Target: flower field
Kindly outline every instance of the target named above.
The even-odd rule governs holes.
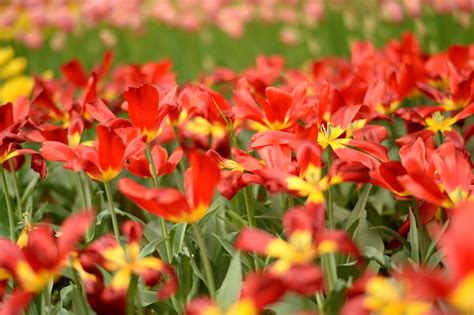
[[[474,4],[469,1],[291,1],[122,1],[11,1],[0,5],[0,279],[0,315],[136,314],[239,315],[278,314],[353,314],[408,315],[474,314],[474,198],[472,164],[474,125]]]

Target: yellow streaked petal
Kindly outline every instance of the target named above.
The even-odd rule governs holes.
[[[257,315],[258,311],[255,305],[252,300],[248,299],[242,299],[233,305],[226,313],[226,315]]]
[[[125,253],[124,249],[120,246],[114,246],[116,247],[111,247],[106,249],[102,254],[103,257],[105,261],[105,268],[110,271],[116,270],[127,264]]]
[[[54,274],[49,271],[45,270],[40,270],[35,272],[27,262],[23,261],[19,261],[16,266],[16,273],[19,279],[24,290],[28,292],[38,292],[42,290],[46,285],[49,281],[54,279]]]
[[[318,245],[318,249],[317,249],[319,254],[325,254],[337,252],[338,248],[338,247],[337,243],[331,240],[324,240]]]
[[[202,311],[202,315],[221,315],[223,314],[219,308],[215,305],[211,305],[207,307]]]
[[[133,267],[133,272],[135,273],[139,273],[144,272],[148,270],[160,271],[163,267],[163,262],[159,259],[155,257],[148,257],[141,259],[136,262]]]
[[[131,271],[129,267],[130,266],[126,266],[128,267],[122,268],[116,272],[116,273],[113,277],[111,283],[112,288],[116,289],[117,290],[127,290],[130,282],[131,275]]]
[[[449,299],[450,303],[458,310],[465,314],[474,313],[474,301],[473,297],[474,287],[474,273],[472,272],[462,280],[454,290],[451,295]]]
[[[11,278],[11,275],[9,271],[3,268],[0,268],[0,281],[2,281],[7,280]]]
[[[312,185],[301,178],[296,176],[291,176],[286,179],[287,185],[288,190],[293,190],[297,192],[302,196],[307,196],[311,194],[314,189]]]
[[[275,239],[269,243],[266,249],[267,255],[267,256],[272,257],[277,257],[282,258],[280,257],[288,256],[293,250],[290,244],[285,241],[281,239]]]

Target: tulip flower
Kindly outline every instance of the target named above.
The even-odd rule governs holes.
[[[220,175],[218,167],[209,157],[197,152],[192,152],[189,157],[191,166],[186,172],[184,178],[185,195],[175,189],[170,188],[148,189],[128,178],[124,178],[119,181],[119,189],[126,197],[130,199],[143,209],[173,222],[192,223],[199,221],[206,212],[212,200],[215,188],[219,180]]]
[[[170,109],[170,104],[173,100],[174,91],[169,91],[171,92],[160,101],[160,95],[156,88],[149,84],[145,84],[138,88],[129,88],[124,94],[124,98],[127,100],[129,117],[134,127],[139,128],[141,134],[146,137],[146,142],[148,143],[155,139],[161,132],[167,115]]]
[[[239,299],[226,310],[222,310],[209,298],[203,297],[192,300],[188,305],[186,309],[186,315],[203,315],[207,314],[226,315],[235,315],[239,314],[244,315],[255,315],[259,314],[261,310],[267,306],[272,304],[279,300],[284,294],[286,290],[284,284],[276,277],[268,273],[253,273],[255,274],[248,275],[243,283]]]
[[[105,235],[88,246],[80,255],[79,259],[81,264],[76,266],[82,275],[88,299],[94,310],[100,314],[112,309],[119,314],[125,314],[125,301],[130,282],[133,275],[141,277],[147,286],[152,287],[162,282],[162,286],[157,294],[157,299],[165,299],[173,295],[177,288],[177,280],[176,275],[172,267],[160,259],[152,256],[142,257],[140,250],[140,243],[142,236],[142,228],[137,222],[129,221],[122,226],[123,233],[127,238],[127,243],[122,246],[115,239],[112,234]],[[99,267],[103,268],[113,274],[110,284],[106,286]],[[162,276],[167,276],[164,280]]]
[[[145,144],[138,138],[132,138],[128,144],[122,137],[126,137],[126,135],[119,135],[117,131],[111,127],[100,124],[97,128],[97,145],[95,149],[82,144],[72,148],[62,143],[54,141],[44,141],[41,151],[42,156],[51,161],[65,162],[65,168],[77,171],[84,170],[92,179],[102,182],[109,182],[119,174],[125,165],[125,160],[133,154],[137,154],[145,149]]]
[[[92,223],[93,217],[92,212],[84,212],[72,215],[65,220],[60,230],[61,234],[59,237],[55,237],[52,228],[48,225],[40,225],[33,227],[28,233],[24,248],[22,248],[8,240],[4,239],[0,239],[0,267],[7,279],[13,279],[17,286],[10,297],[3,303],[0,314],[21,314],[31,300],[47,286],[50,281],[54,281],[61,273],[67,263],[75,244],[82,238]]]

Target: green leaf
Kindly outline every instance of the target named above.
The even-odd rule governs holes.
[[[447,228],[449,224],[449,220],[447,220],[443,226],[441,231],[436,239],[433,239],[428,248],[427,251],[425,258],[425,259],[428,263],[429,264],[431,256],[436,254],[435,249],[436,249],[436,245],[441,237],[443,235]],[[439,262],[434,265],[432,266],[436,266]]]
[[[156,249],[159,245],[163,244],[166,240],[167,239],[159,238],[161,239],[157,239],[147,244],[141,251],[139,255],[141,258],[151,255]]]
[[[295,294],[288,294],[277,303],[273,305],[270,309],[279,315],[288,315],[293,314],[307,310],[313,310],[317,309],[316,304],[311,301],[307,298],[302,297]]]
[[[369,229],[374,230],[379,230],[383,231],[392,237],[395,238],[402,243],[402,245],[408,249],[409,250],[411,250],[411,246],[409,242],[403,237],[398,233],[390,228],[386,226],[375,226],[377,227],[372,227]]]
[[[234,256],[237,251],[233,246],[233,244],[229,241],[224,239],[220,236],[214,233],[212,235],[217,239],[222,246],[230,255]],[[236,233],[235,232],[233,233],[229,233],[229,235],[227,236],[234,238]]]
[[[177,224],[176,227],[173,239],[173,257],[177,254],[182,251],[187,225],[188,224]]]
[[[40,177],[38,176],[34,176],[30,182],[28,184],[23,190],[23,193],[21,197],[21,203],[24,204],[29,195],[33,192],[36,185]]]
[[[157,296],[157,292],[145,289],[141,291],[141,297],[140,295],[142,306],[145,307],[146,307],[157,302],[158,302]]]
[[[240,254],[238,251],[233,257],[229,265],[226,275],[222,284],[217,293],[216,298],[219,305],[225,309],[231,306],[233,302],[237,300],[240,292],[242,281],[242,272],[241,265]]]
[[[411,245],[411,258],[415,263],[419,264],[420,260],[420,255],[419,240],[418,229],[416,223],[415,217],[412,210],[409,214],[410,218],[410,228],[409,232],[408,239]]]
[[[366,257],[374,256],[374,251],[376,251],[383,254],[384,250],[384,244],[382,239],[380,235],[374,230],[370,229],[369,222],[365,219],[360,220],[356,230],[354,233],[354,240],[360,249],[362,254]],[[378,271],[379,265],[377,264],[373,264],[369,265],[377,269],[373,271]]]
[[[68,307],[70,304],[72,299],[72,295],[74,287],[72,284],[61,289],[60,294],[61,303],[63,307]]]
[[[444,256],[443,252],[439,251],[431,255],[431,256],[427,261],[427,265],[430,266],[436,267],[437,266],[440,264]]]
[[[371,184],[365,186],[360,197],[357,202],[353,210],[350,214],[347,221],[345,226],[345,230],[347,231],[358,221],[362,218],[365,218],[366,214],[365,213],[365,209],[372,186]]]
[[[83,299],[82,291],[79,287],[75,286],[73,287],[72,298],[72,309],[74,314],[90,314],[90,313],[89,309],[85,305],[84,301],[80,301]]]

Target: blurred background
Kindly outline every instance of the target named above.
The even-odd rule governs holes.
[[[413,32],[427,52],[434,52],[446,49],[449,45],[474,43],[474,0],[273,0],[55,0],[0,0],[0,47],[12,47],[16,56],[26,57],[25,69],[26,73],[41,73],[47,70],[58,71],[60,65],[73,58],[78,58],[88,67],[99,62],[104,52],[111,49],[115,52],[114,63],[141,63],[167,58],[171,60],[180,82],[196,79],[200,73],[212,71],[218,67],[229,67],[237,71],[255,63],[255,57],[260,54],[284,56],[287,66],[303,66],[317,57],[330,56],[348,56],[353,41],[366,40],[381,46],[393,38],[400,38],[405,31]]]

